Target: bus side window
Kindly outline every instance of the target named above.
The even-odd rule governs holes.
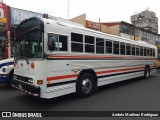
[[[138,46],[136,46],[136,56],[139,56],[140,54],[140,47]]]
[[[68,37],[63,35],[59,35],[59,51],[68,51],[68,40],[67,39]]]
[[[94,53],[95,52],[95,48],[94,44],[95,42],[94,41],[94,37],[92,36],[85,35],[85,52],[88,53]]]
[[[115,41],[113,42],[114,46],[114,54],[119,54],[119,42]]]
[[[135,55],[135,45],[132,45],[132,55]]]
[[[150,56],[152,56],[153,52],[151,47],[150,50]]]
[[[111,53],[112,55],[112,41],[106,41],[106,53]]]
[[[104,54],[104,39],[100,38],[96,38],[96,53],[99,53]]]
[[[132,45],[128,44],[127,43],[126,48],[127,55],[130,55],[131,53],[131,46]]]
[[[147,48],[145,46],[144,51],[144,56],[148,55],[147,54]]]
[[[147,48],[147,56],[151,55],[150,54],[149,52],[151,52],[149,50],[151,49]]]
[[[154,58],[155,56],[155,49],[153,49],[153,54],[152,54]]]
[[[120,43],[120,53],[121,55],[125,55],[125,43]]]
[[[71,51],[76,52],[83,52],[83,35],[82,34],[72,33],[71,34]]]
[[[142,47],[140,47],[140,55],[143,56],[144,56],[144,48]]]
[[[55,43],[55,51],[58,51],[59,50],[58,45],[58,35],[54,34],[48,34],[48,40],[51,39],[53,39]]]
[[[50,34],[49,33],[48,38],[53,38],[53,39],[55,43],[55,51],[68,51],[68,43],[67,36],[54,34]]]

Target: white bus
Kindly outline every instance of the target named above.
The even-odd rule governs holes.
[[[12,78],[14,70],[14,64],[13,66],[14,60],[14,58],[10,58],[6,59],[0,60],[0,85],[2,83],[6,83],[10,84],[10,82]]]
[[[14,64],[13,66],[14,60],[13,55],[10,51],[14,52],[13,51],[12,49],[11,51],[11,42],[8,41],[10,40],[4,40],[4,39],[2,36],[3,40],[1,38],[0,41],[0,84],[6,83],[10,85],[11,80],[13,75],[14,69]],[[13,49],[13,44],[12,47]]]
[[[33,96],[38,96],[42,98],[52,98],[76,92],[80,97],[86,97],[92,95],[96,90],[98,86],[100,86],[137,77],[144,76],[145,78],[149,78],[151,73],[156,72],[157,48],[153,45],[151,45],[144,42],[130,40],[116,36],[104,33],[98,31],[94,31],[78,25],[60,19],[54,20],[46,19],[42,19],[34,17],[26,20],[20,23],[16,29],[16,40],[18,44],[16,48],[17,54],[15,61],[15,66],[13,78],[12,82],[12,86],[24,92]]]

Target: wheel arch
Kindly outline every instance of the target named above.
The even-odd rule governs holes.
[[[9,73],[9,78],[11,78],[14,72],[14,69],[12,69]]]
[[[148,67],[150,71],[150,65],[146,64],[148,65],[145,65],[144,70]]]
[[[80,71],[76,81],[76,84],[78,80],[81,76],[82,75],[85,73],[89,73],[93,75],[95,80],[96,86],[96,90],[97,88],[98,82],[98,78],[96,72],[92,69],[84,69]]]

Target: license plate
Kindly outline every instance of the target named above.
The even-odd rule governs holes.
[[[21,91],[22,88],[22,85],[20,83],[18,87]]]

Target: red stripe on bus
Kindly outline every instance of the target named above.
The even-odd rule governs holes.
[[[144,67],[138,67],[136,68],[126,68],[113,70],[109,70],[96,72],[96,74],[101,74],[108,73],[119,72],[124,71],[133,70],[144,69]]]
[[[135,70],[144,69],[144,67],[137,67],[135,68],[125,68],[121,69],[109,70],[96,72],[96,74],[100,74],[109,73],[119,72],[131,70]],[[48,76],[47,81],[57,80],[71,78],[78,77],[78,74],[73,74],[69,75],[65,75],[61,76],[49,77]]]
[[[141,57],[127,56],[50,56],[47,58],[53,58],[60,59],[73,58],[123,58],[136,59],[149,60],[158,60],[155,58],[147,58]]]
[[[70,78],[78,77],[78,74],[73,74],[71,75],[58,76],[52,77],[47,78],[47,81],[57,80],[61,79],[65,79]]]

